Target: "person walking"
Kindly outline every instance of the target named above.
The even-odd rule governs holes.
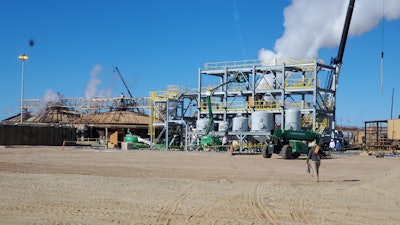
[[[310,149],[309,150],[309,151],[306,163],[309,169],[311,167],[312,172],[311,175],[314,176],[315,176],[317,182],[319,182],[319,169],[321,162],[322,153],[323,151],[321,146],[318,145],[317,146],[315,141],[314,141],[309,144]],[[310,162],[311,159],[311,164]]]

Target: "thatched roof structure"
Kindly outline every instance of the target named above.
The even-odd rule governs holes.
[[[94,127],[111,128],[119,128],[117,127],[126,128],[147,128],[151,122],[149,116],[142,114],[130,111],[111,111],[98,114],[88,115],[81,118],[75,120],[74,123],[76,125],[86,125]]]
[[[80,117],[79,113],[71,110],[66,107],[62,106],[52,106],[47,108],[42,112],[36,115],[32,113],[28,112],[23,114],[23,124],[49,124],[53,125],[66,124],[72,124],[74,120]],[[21,113],[12,117],[6,119],[2,121],[2,124],[6,124],[11,125],[20,124],[21,120]]]

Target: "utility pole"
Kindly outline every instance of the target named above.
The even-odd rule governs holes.
[[[20,117],[21,115],[20,121],[22,125],[23,121],[23,108],[24,92],[24,62],[30,58],[27,55],[23,54],[19,56],[18,55],[18,60],[19,58],[22,62],[22,78],[21,91],[20,108]]]

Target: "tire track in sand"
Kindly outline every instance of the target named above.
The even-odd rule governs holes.
[[[173,200],[172,202],[164,204],[162,208],[161,209],[160,213],[157,218],[156,222],[168,225],[171,224],[171,221],[176,213],[179,209],[181,204],[184,200],[188,198],[188,196],[192,193],[196,186],[197,185],[192,185],[186,192],[178,194]]]
[[[249,201],[248,202],[251,209],[262,224],[277,224],[277,222],[274,213],[272,209],[264,205],[262,201],[262,197],[260,193],[260,192],[262,185],[261,183],[257,183],[254,188],[250,189],[248,197]]]
[[[308,184],[304,184],[303,186],[298,188],[298,189],[291,200],[290,201],[290,215],[295,224],[314,224],[312,221],[310,216],[308,212],[309,208],[307,208],[306,203],[307,195],[308,197],[312,190],[312,187]]]

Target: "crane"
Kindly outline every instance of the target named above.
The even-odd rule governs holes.
[[[114,72],[116,72],[118,74],[122,81],[128,93],[130,98],[133,99],[132,93],[130,91],[124,79],[117,66],[114,66]],[[136,106],[136,104],[135,100],[131,100],[133,101],[127,105],[131,105]],[[124,96],[121,96],[121,102],[123,106],[126,106],[124,102],[123,104],[124,99],[122,97]],[[141,113],[139,109],[140,108],[135,107],[135,108],[137,111],[137,112]]]
[[[340,43],[337,56],[331,60],[331,64],[335,69],[333,72],[334,74],[331,73],[328,79],[327,88],[330,88],[335,91],[337,86],[341,67],[343,60],[344,51],[346,46],[347,39],[351,21],[355,3],[355,0],[350,0],[349,2],[348,9],[347,11],[343,29]]]
[[[262,154],[264,158],[270,158],[273,153],[280,153],[284,159],[298,158],[300,154],[304,154],[308,153],[308,146],[304,143],[314,140],[320,142],[321,136],[313,131],[307,130],[303,131],[303,130],[296,131],[290,130],[275,130],[271,138],[270,143],[263,146],[262,150]],[[354,7],[355,3],[355,0],[349,0],[348,10],[347,11],[337,56],[331,60],[331,67],[333,68],[328,75],[326,85],[326,89],[330,89],[334,92],[336,92],[341,66],[343,61],[343,57],[348,35],[349,30]],[[328,95],[328,97],[332,97],[334,95]]]
[[[126,88],[130,98],[134,98],[133,97],[124,79],[119,70],[117,66],[114,66],[114,72],[116,72],[118,74],[122,81],[125,87]]]

